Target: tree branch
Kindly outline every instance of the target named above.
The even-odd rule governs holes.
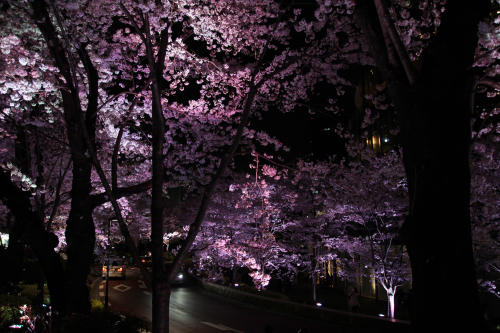
[[[130,21],[132,26],[133,26],[139,36],[144,44],[146,45],[146,39],[143,33],[139,27],[138,28],[137,24],[134,19],[130,13],[126,8],[120,0],[119,5],[120,7]]]
[[[69,169],[71,165],[72,160],[69,160],[67,165],[62,175],[60,175],[56,189],[55,197],[51,214],[47,223],[47,225],[46,229],[49,231],[51,230],[51,226],[57,212],[58,206],[59,208],[60,198],[60,190],[65,177],[67,172]],[[62,164],[62,160],[61,158],[61,162]]]
[[[117,159],[121,141],[126,123],[128,120],[132,111],[138,103],[140,95],[140,92],[147,88],[150,84],[152,80],[151,76],[146,82],[141,89],[137,94],[129,108],[129,109],[125,117],[123,117],[119,132],[116,140],[113,152],[112,159],[112,168],[111,172],[112,180],[112,190],[116,192],[117,186]]]
[[[477,85],[484,85],[492,88],[496,90],[500,91],[500,83],[497,82],[497,81],[487,78],[477,79]]]
[[[374,0],[381,26],[384,32],[384,38],[388,33],[406,73],[410,85],[414,84],[416,80],[417,74],[412,64],[405,46],[399,36],[393,23],[391,22],[389,12],[385,0]],[[389,55],[391,55],[391,51],[388,46]]]
[[[124,188],[119,188],[111,190],[114,193],[115,199],[119,199],[123,197],[126,197],[143,192],[150,189],[152,186],[152,179],[147,181],[139,184]],[[95,194],[91,196],[92,204],[93,209],[105,203],[110,201],[110,199],[106,192],[102,192],[104,193]]]

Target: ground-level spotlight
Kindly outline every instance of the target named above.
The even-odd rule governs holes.
[[[385,317],[385,315],[383,314],[379,314],[379,317]]]
[[[322,303],[316,303],[316,305],[321,307],[322,305]]]

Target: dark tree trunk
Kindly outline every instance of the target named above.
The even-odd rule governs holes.
[[[68,260],[66,269],[67,285],[66,294],[69,306],[65,309],[70,312],[89,313],[90,309],[89,295],[86,285],[86,281],[93,259],[93,254],[95,239],[95,230],[92,217],[92,203],[90,195],[91,185],[90,179],[92,166],[86,155],[88,148],[85,144],[85,134],[80,119],[82,112],[78,90],[75,83],[77,78],[72,75],[72,65],[66,57],[65,49],[59,38],[48,11],[49,5],[43,0],[34,0],[31,4],[35,22],[43,35],[55,63],[64,79],[58,78],[63,89],[59,89],[62,96],[66,128],[73,166],[72,173],[71,208],[67,223],[66,234]],[[89,86],[88,103],[85,123],[91,142],[94,143],[97,100],[96,72],[91,68],[86,67],[89,80]],[[50,272],[47,267],[43,267],[48,280]],[[57,18],[61,13],[55,13]],[[79,56],[84,57],[84,53]],[[53,290],[50,290],[52,296]]]
[[[169,306],[171,291],[171,284],[164,276],[160,277],[155,277],[153,274],[152,307],[152,316],[153,320],[152,322],[153,328],[155,332],[169,332]]]
[[[236,278],[237,280],[237,273],[240,267],[241,266],[234,266],[232,270],[232,283],[233,285],[237,283]]]
[[[468,331],[483,332],[488,330],[480,308],[472,246],[469,204],[470,198],[470,152],[473,93],[475,88],[473,73],[469,70],[472,64],[477,43],[477,24],[488,12],[491,4],[486,0],[455,0],[447,3],[442,22],[430,46],[419,59],[421,69],[414,83],[410,84],[400,64],[390,63],[376,13],[371,1],[359,1],[355,16],[358,24],[363,30],[378,68],[386,80],[391,97],[398,113],[403,145],[404,164],[408,180],[410,213],[403,227],[403,236],[410,255],[413,277],[412,324],[416,332],[451,332]]]
[[[1,282],[6,283],[6,287],[8,288],[19,283],[22,279],[23,268],[24,258],[24,252],[25,246],[24,241],[22,237],[22,229],[20,225],[14,222],[9,231],[9,242],[8,247],[6,251],[6,258],[5,267],[9,267],[9,269],[5,269],[2,274],[3,281]],[[8,217],[8,219],[11,219],[10,213]]]
[[[70,93],[62,91],[64,106],[64,113],[68,128],[67,132],[69,144],[72,148],[73,174],[71,196],[71,207],[65,234],[67,243],[67,253],[68,259],[66,270],[68,281],[69,312],[90,313],[89,293],[86,284],[87,277],[90,272],[90,267],[93,261],[93,254],[95,242],[95,228],[92,216],[93,205],[90,195],[91,186],[90,179],[92,166],[89,159],[85,155],[87,150],[82,129],[80,125],[74,98]]]
[[[38,214],[31,209],[30,198],[30,194],[18,188],[10,181],[10,177],[4,171],[0,169],[0,198],[16,218],[15,224],[23,231],[23,238],[28,245],[33,249],[36,254],[41,266],[45,268],[47,283],[49,287],[51,295],[51,301],[54,311],[64,314],[67,309],[67,286],[62,265],[59,256],[54,250],[57,245],[57,237],[50,233],[46,232]]]
[[[317,278],[317,270],[316,272],[317,265],[316,252],[317,250],[315,246],[313,249],[313,253],[310,257],[311,261],[311,266],[312,270],[311,279],[312,284],[311,293],[312,299],[315,304],[316,302],[316,290],[317,284],[316,286]]]

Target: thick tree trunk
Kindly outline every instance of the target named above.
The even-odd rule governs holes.
[[[59,256],[54,250],[57,245],[57,236],[47,233],[40,218],[31,208],[30,199],[30,194],[19,189],[10,181],[10,177],[4,171],[0,169],[0,198],[16,218],[15,224],[23,231],[23,238],[28,245],[34,250],[41,265],[45,269],[47,282],[51,293],[51,302],[54,310],[62,314],[67,310],[67,287],[63,269]]]
[[[64,79],[58,77],[59,83],[64,88],[60,89],[62,97],[66,128],[73,166],[72,173],[71,208],[67,223],[66,234],[68,260],[66,269],[67,285],[66,295],[69,306],[65,310],[70,312],[87,313],[91,312],[86,281],[93,259],[93,253],[95,241],[95,230],[92,215],[93,206],[90,195],[91,185],[90,179],[92,166],[86,155],[88,148],[85,144],[84,128],[81,127],[80,116],[83,112],[77,87],[77,78],[71,63],[66,59],[65,47],[59,38],[59,33],[52,23],[53,21],[48,11],[49,5],[43,0],[34,0],[31,4],[32,14],[38,27],[43,35],[55,63]],[[90,140],[93,144],[95,137],[95,126],[97,106],[97,72],[87,66],[86,69],[89,80],[88,102],[85,122]],[[44,265],[43,267],[48,280],[51,273]],[[85,54],[80,53],[81,60],[85,60]],[[50,13],[58,18],[60,13]],[[50,293],[57,292],[50,289]],[[54,20],[60,24],[59,20]]]
[[[480,309],[472,246],[469,204],[470,198],[470,164],[471,121],[474,86],[473,76],[468,69],[472,64],[477,43],[477,23],[488,11],[490,4],[487,0],[455,0],[447,3],[442,22],[430,46],[420,58],[421,70],[414,83],[410,85],[402,66],[390,61],[381,32],[380,24],[369,1],[358,1],[355,15],[357,23],[364,29],[371,53],[388,85],[389,92],[398,113],[401,130],[405,168],[408,180],[410,212],[403,226],[403,236],[410,256],[413,278],[412,324],[416,332],[454,332],[465,331],[484,332],[488,330]]]
[[[168,281],[164,278],[153,276],[152,317],[152,323],[154,332],[163,332],[161,333],[169,332],[169,306],[171,291],[171,286],[170,281]]]
[[[439,31],[435,47],[423,54],[421,75],[411,94],[410,105],[402,105],[400,118],[403,143],[404,162],[409,188],[410,214],[403,227],[403,234],[410,256],[413,278],[413,323],[417,331],[461,331],[474,328],[475,332],[488,331],[480,306],[472,245],[470,210],[470,163],[471,123],[475,85],[471,74],[465,70],[472,65],[477,39],[477,28],[478,18],[473,22],[462,19],[469,16],[473,1],[456,1],[449,4],[443,17],[443,25]],[[444,303],[435,300],[443,297]]]
[[[6,253],[6,267],[10,268],[3,271],[2,277],[7,286],[17,285],[22,279],[23,268],[24,260],[24,255],[25,246],[24,241],[22,237],[23,233],[22,227],[17,223],[14,222],[12,226],[9,231],[9,244]]]
[[[67,253],[68,259],[66,270],[68,281],[69,312],[90,313],[89,293],[86,284],[87,277],[90,272],[90,267],[93,262],[93,254],[95,242],[95,228],[92,215],[93,206],[90,194],[91,186],[90,179],[92,166],[89,159],[85,155],[87,149],[76,109],[73,98],[69,93],[62,91],[66,121],[68,128],[68,140],[72,150],[73,172],[71,196],[71,209],[67,222],[67,226],[65,234],[67,243]]]

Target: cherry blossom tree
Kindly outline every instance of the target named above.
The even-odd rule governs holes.
[[[477,295],[477,283],[472,250],[470,207],[470,153],[471,131],[470,121],[478,74],[472,70],[475,52],[478,46],[478,23],[486,17],[491,6],[491,1],[470,1],[426,2],[422,1],[414,2],[396,1],[390,5],[386,1],[356,1],[354,17],[364,34],[364,39],[376,66],[386,81],[388,91],[397,112],[401,131],[405,171],[407,176],[409,197],[409,214],[403,225],[404,241],[408,249],[412,267],[414,293],[412,323],[417,331],[428,331],[437,332],[447,329],[459,330],[466,327],[481,331],[487,331]],[[444,308],[434,300],[437,294],[446,294],[448,307]],[[419,14],[421,24],[411,23],[413,13]],[[461,274],[457,276],[455,267],[462,267]],[[413,67],[412,60],[418,60],[418,68]]]
[[[337,40],[329,35],[312,44],[311,26],[316,23],[318,29],[326,23],[315,19],[313,23],[297,19],[301,12],[273,2],[241,3],[232,1],[209,4],[202,2],[137,4],[133,3],[70,3],[35,1],[28,3],[17,3],[2,13],[6,21],[14,22],[2,37],[2,52],[9,67],[3,80],[3,93],[10,92],[3,109],[4,124],[23,122],[31,105],[48,105],[29,130],[47,134],[51,125],[60,136],[47,137],[68,148],[71,161],[71,201],[65,230],[68,264],[65,274],[48,239],[28,237],[36,228],[26,228],[25,236],[38,255],[48,277],[55,307],[63,312],[68,302],[70,311],[84,312],[89,309],[85,282],[94,249],[95,231],[92,215],[95,208],[110,201],[124,237],[128,242],[134,256],[138,255],[121,212],[129,203],[117,199],[151,188],[151,234],[153,246],[153,277],[141,266],[146,278],[153,281],[153,325],[155,331],[168,331],[168,303],[171,278],[188,252],[205,214],[209,201],[243,137],[257,141],[279,143],[265,135],[246,129],[248,116],[259,108],[264,110],[281,95],[279,107],[289,111],[298,99],[305,99],[307,88],[313,89],[315,82],[325,79],[334,84],[343,84],[337,72],[348,62],[333,57],[334,51],[342,49]],[[172,187],[179,186],[176,182],[195,179],[206,188],[199,212],[171,268],[166,272],[163,263],[163,194],[166,175],[171,177]],[[16,216],[16,223],[29,220],[36,221],[38,228],[43,228],[45,220],[21,209],[20,203],[28,207],[32,198],[16,186],[4,171],[2,200]],[[196,80],[198,100],[180,104],[174,95]],[[212,49],[209,56],[200,56],[183,42],[191,37],[203,40],[203,49]],[[305,45],[291,45],[293,26],[297,32],[305,31],[299,38]],[[11,149],[13,135],[5,131],[4,147]],[[333,31],[340,31],[349,25],[339,24]]]
[[[254,164],[249,165],[255,170],[255,176],[239,177],[235,178],[223,195],[219,194],[214,197],[213,203],[203,224],[200,236],[193,246],[194,255],[201,268],[214,265],[232,269],[235,275],[238,268],[245,267],[250,270],[250,274],[257,289],[265,289],[271,278],[270,274],[290,264],[287,248],[276,239],[276,233],[283,229],[283,223],[279,216],[283,201],[274,199],[280,196],[279,185],[275,182],[283,177],[276,169],[266,164],[259,166],[259,156],[255,154]],[[227,223],[221,224],[219,219],[225,219]]]
[[[387,291],[389,301],[388,316],[394,318],[394,295],[397,287],[405,284],[412,278],[407,260],[407,254],[401,242],[399,231],[407,211],[407,191],[404,171],[399,153],[393,151],[384,156],[377,157],[372,150],[352,147],[347,150],[354,154],[360,154],[364,157],[360,162],[352,161],[348,163],[311,163],[302,162],[297,165],[299,170],[294,181],[299,187],[307,190],[317,208],[317,214],[305,223],[310,227],[314,227],[314,221],[318,220],[320,226],[312,229],[313,240],[328,251],[324,251],[323,260],[331,260],[337,258],[340,252],[348,253],[352,260],[343,260],[344,268],[341,273],[343,278],[354,280],[366,272],[357,268],[371,265],[370,277],[380,283]],[[302,226],[295,233],[300,236],[307,228]]]
[[[385,156],[369,156],[369,152],[365,154],[366,158],[360,162],[353,162],[348,166],[340,168],[337,178],[344,192],[341,198],[335,198],[335,205],[331,207],[331,211],[344,226],[345,233],[338,246],[354,257],[358,256],[357,260],[347,262],[347,266],[354,263],[356,267],[347,272],[346,277],[353,279],[356,274],[365,274],[364,270],[360,272],[357,268],[365,266],[371,266],[369,276],[383,286],[387,293],[388,299],[388,318],[394,318],[394,297],[397,287],[407,284],[411,279],[411,274],[407,252],[401,241],[400,228],[407,213],[407,191],[406,178],[399,152],[391,151]],[[356,180],[355,186],[349,186],[345,182],[352,182]]]
[[[498,109],[496,104],[492,103],[489,107],[477,110],[473,129],[472,162],[471,200],[472,232],[475,254],[476,266],[480,272],[499,272],[500,264],[498,241],[498,218],[499,214],[498,207],[498,141]],[[498,283],[490,277],[495,274],[488,276],[482,276],[478,281],[483,290],[500,298],[496,285]],[[492,30],[488,28],[484,32],[489,37],[484,40],[492,48],[491,41],[499,37],[490,34]],[[491,92],[487,92],[487,100],[494,98],[496,94]]]
[[[477,301],[477,289],[470,229],[470,115],[476,84],[494,86],[496,50],[492,24],[477,26],[486,16],[491,4],[490,0],[422,1],[345,0],[300,2],[247,1],[188,1],[139,4],[132,2],[89,2],[83,3],[36,0],[28,3],[16,2],[1,11],[3,22],[10,22],[1,34],[2,68],[2,138],[3,162],[1,198],[25,232],[25,236],[43,264],[49,286],[68,291],[51,294],[60,310],[68,303],[72,312],[89,310],[85,282],[95,245],[95,230],[92,215],[96,207],[110,201],[122,232],[136,257],[133,242],[121,212],[129,204],[118,199],[151,188],[150,222],[153,247],[153,276],[143,268],[145,276],[153,282],[153,324],[155,332],[168,332],[168,307],[171,279],[193,244],[218,183],[241,143],[252,147],[252,140],[280,145],[278,141],[248,128],[248,120],[274,107],[287,111],[314,98],[319,81],[331,86],[333,103],[349,83],[341,74],[350,64],[375,65],[385,80],[388,94],[399,119],[409,194],[409,215],[403,225],[404,240],[411,259],[415,290],[414,323],[417,330],[443,331],[445,323],[439,318],[446,317],[458,328],[469,326],[485,327]],[[19,173],[7,162],[14,159],[14,142],[22,138],[18,125],[30,133],[33,147],[37,146],[35,132],[65,149],[64,156],[46,148],[43,162],[59,166],[58,159],[72,162],[63,186],[71,192],[65,230],[69,266],[63,271],[46,230],[46,218],[21,207],[34,207],[30,193],[40,190],[24,170]],[[197,184],[202,197],[200,208],[169,271],[163,266],[164,218],[164,191],[183,185]],[[449,295],[449,306],[444,309],[433,301],[437,292]],[[478,49],[478,32],[482,33],[480,51],[474,68],[474,54]],[[459,265],[466,268],[458,277],[453,270]],[[31,228],[24,227],[28,221],[37,221]],[[479,65],[488,67],[484,78]],[[40,191],[35,200],[43,201]]]
[[[331,57],[334,51],[342,48],[337,39],[329,35],[319,39],[317,43],[312,43],[310,28],[313,24],[297,18],[301,12],[291,9],[292,4],[281,6],[277,3],[267,1],[252,3],[230,1],[205,4],[187,2],[184,8],[190,20],[186,25],[192,28],[195,36],[203,37],[208,45],[212,45],[211,64],[222,62],[223,71],[205,77],[233,99],[226,105],[220,105],[221,109],[233,115],[240,110],[239,125],[230,148],[218,164],[217,170],[206,188],[195,220],[192,224],[171,268],[166,274],[170,278],[183,260],[188,254],[206,213],[210,199],[216,188],[218,183],[237,148],[243,134],[254,135],[245,129],[249,115],[259,109],[266,110],[271,102],[281,101],[277,106],[289,111],[299,99],[306,99],[308,90],[314,89],[314,83],[325,79],[332,84],[342,84],[347,82],[339,77],[338,70],[348,64],[348,60]],[[161,290],[153,290],[153,317],[163,321],[153,322],[153,326],[160,331],[168,331],[168,320],[164,313],[168,313],[169,279],[158,281]],[[291,45],[293,36],[289,32],[295,27],[296,31],[305,31],[305,36],[300,36],[303,46]],[[154,221],[155,214],[152,214],[152,225],[158,225],[158,230],[152,229],[153,244],[160,244],[161,224]],[[202,86],[202,95],[210,98],[214,96],[213,90]],[[153,272],[157,268],[158,276],[162,276],[161,260],[157,260],[158,264],[153,263]],[[350,25],[338,24],[332,31],[341,31]],[[340,12],[329,20],[334,22],[337,17],[342,17],[344,13]],[[324,22],[314,19],[319,30]],[[129,22],[133,22],[132,14],[127,14]],[[256,139],[268,139],[268,137],[256,136]],[[158,205],[158,217],[162,206]],[[143,24],[147,22],[139,16]],[[141,33],[137,25],[136,32]],[[153,203],[155,197],[153,187]],[[157,285],[153,278],[153,286]],[[163,295],[156,298],[156,294]]]
[[[315,163],[303,161],[299,161],[293,171],[290,172],[291,183],[288,187],[290,202],[284,209],[283,215],[286,222],[283,229],[284,241],[296,256],[294,262],[298,270],[309,275],[311,279],[311,293],[313,302],[316,302],[316,286],[321,263],[336,259],[337,244],[334,240],[340,235],[338,222],[326,214],[327,206],[325,205],[326,193],[336,185],[330,177],[334,174],[338,165],[331,163]]]

